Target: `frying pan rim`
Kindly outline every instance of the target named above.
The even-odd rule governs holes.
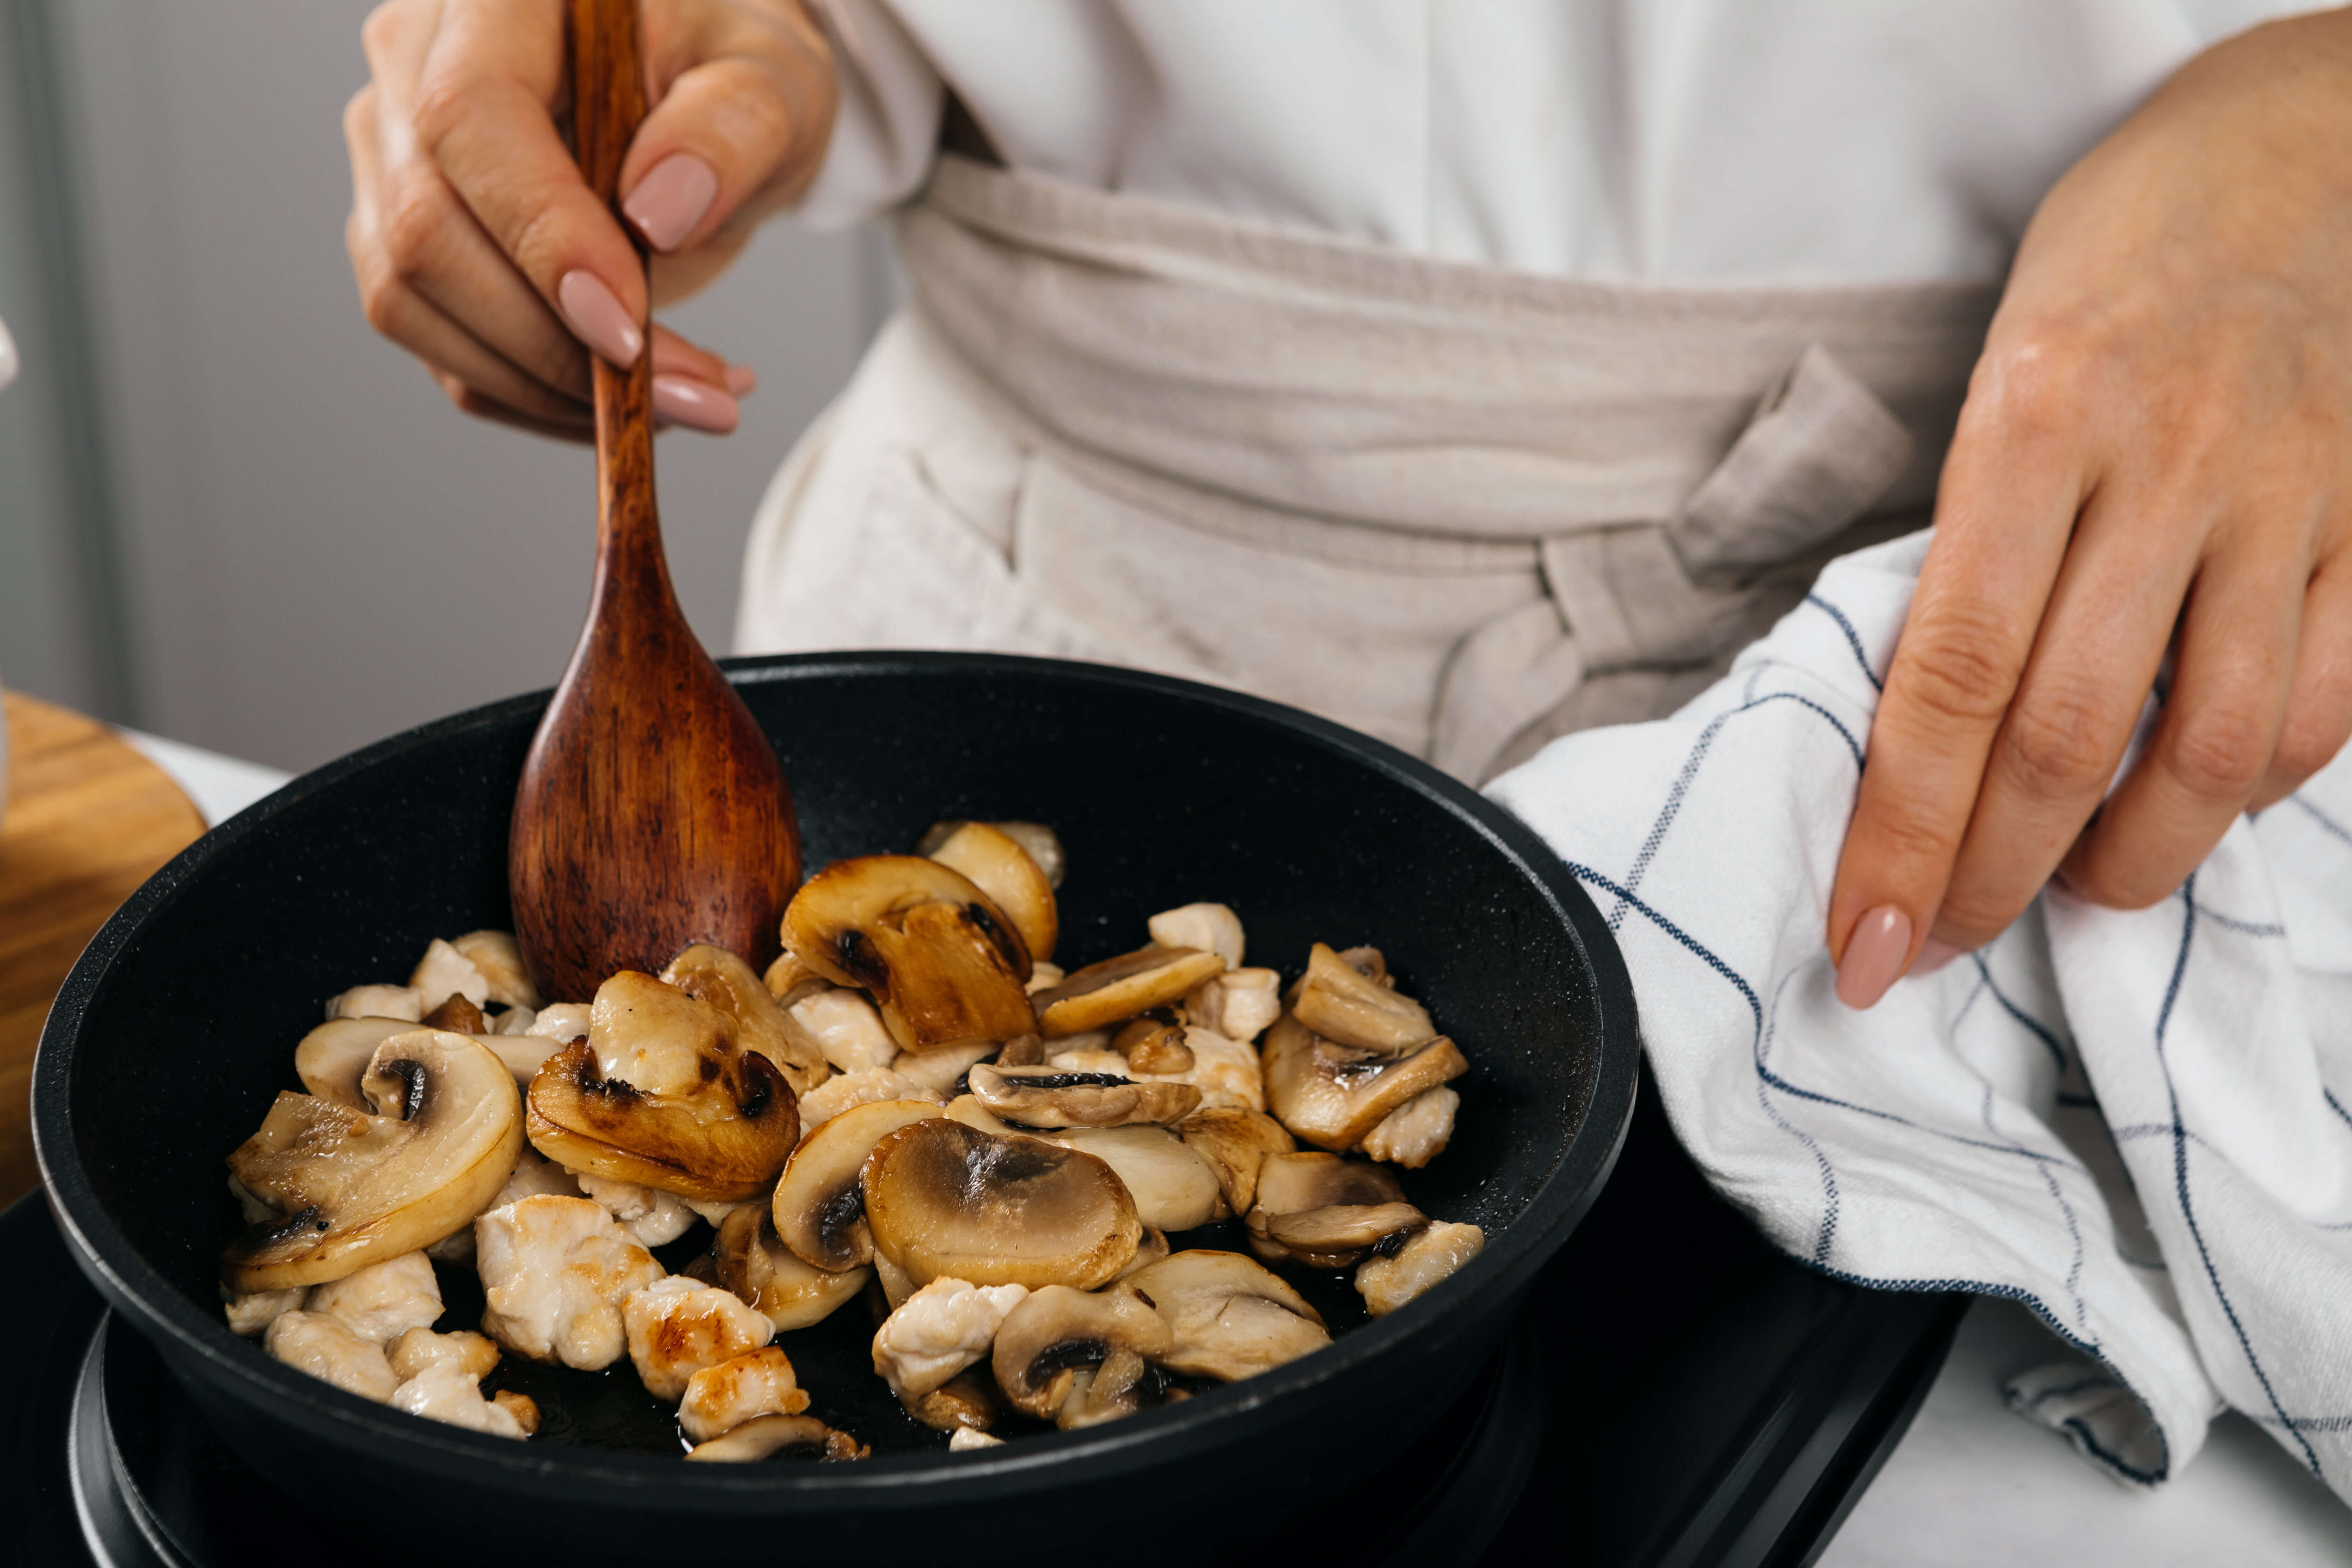
[[[719,664],[740,687],[803,679],[929,675],[1003,675],[1157,692],[1268,723],[1388,777],[1475,831],[1535,887],[1582,958],[1600,1016],[1590,1101],[1584,1118],[1519,1215],[1463,1270],[1398,1311],[1370,1322],[1316,1354],[1184,1402],[1086,1431],[1046,1435],[979,1453],[890,1455],[850,1466],[694,1466],[655,1456],[557,1445],[525,1445],[421,1419],[346,1393],[260,1355],[185,1300],[110,1220],[82,1168],[72,1131],[71,1083],[82,1021],[119,979],[112,967],[142,927],[180,898],[208,865],[306,798],[413,749],[544,710],[552,689],[520,694],[415,726],[310,771],[198,838],[134,892],[102,926],[76,962],[45,1022],[33,1069],[33,1142],[50,1206],[85,1273],[146,1338],[165,1340],[240,1393],[244,1403],[338,1446],[396,1443],[403,1463],[423,1472],[480,1481],[485,1462],[548,1501],[610,1497],[612,1487],[659,1488],[675,1505],[726,1512],[798,1511],[919,1489],[927,1502],[1003,1496],[1045,1477],[1098,1479],[1223,1444],[1238,1421],[1279,1400],[1297,1409],[1410,1340],[1436,1349],[1486,1315],[1469,1309],[1479,1291],[1517,1292],[1565,1237],[1608,1177],[1630,1121],[1640,1040],[1631,979],[1599,913],[1563,861],[1528,826],[1478,793],[1388,743],[1280,703],[1170,676],[1075,661],[986,653],[865,650],[726,658]]]

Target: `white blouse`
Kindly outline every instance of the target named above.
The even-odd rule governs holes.
[[[2310,7],[2285,0],[814,0],[834,38],[843,87],[832,150],[802,212],[828,226],[871,217],[918,189],[933,159],[946,89],[951,86],[1011,166],[1063,180],[1389,244],[1444,258],[1620,281],[1785,283],[1987,278],[2002,272],[2037,202],[2053,183],[2179,65],[2213,41],[2272,16]]]

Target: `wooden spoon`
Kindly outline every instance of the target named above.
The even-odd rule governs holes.
[[[598,554],[588,621],[526,759],[510,823],[509,880],[517,937],[548,999],[584,1001],[618,969],[658,972],[677,952],[698,940],[718,943],[762,969],[778,953],[780,913],[800,877],[799,840],[790,790],[770,742],[690,630],[674,595],[660,536],[653,482],[651,331],[644,351],[625,372],[595,356],[593,365],[598,479]],[[592,190],[610,204],[624,155],[646,110],[636,0],[572,0],[574,124],[579,164]]]

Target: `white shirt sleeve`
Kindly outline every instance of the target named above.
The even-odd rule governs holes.
[[[811,8],[834,50],[838,89],[836,113],[825,163],[795,209],[802,219],[818,228],[845,228],[874,217],[911,196],[927,180],[935,157],[946,92],[940,76],[893,13],[877,0],[812,0]]]

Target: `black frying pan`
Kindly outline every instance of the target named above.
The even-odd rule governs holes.
[[[871,1324],[856,1304],[782,1342],[825,1415],[876,1446],[863,1464],[686,1465],[627,1369],[550,1380],[510,1356],[499,1370],[557,1408],[529,1444],[475,1435],[370,1404],[277,1363],[226,1331],[216,1298],[216,1252],[236,1224],[222,1159],[258,1124],[323,996],[362,981],[403,977],[429,937],[506,922],[505,837],[511,795],[544,692],[416,729],[311,773],[198,841],[130,900],[82,954],[47,1023],[35,1070],[35,1131],[43,1175],[80,1264],[248,1463],[320,1510],[448,1555],[713,1553],[968,1563],[1076,1552],[1091,1560],[1216,1562],[1397,1454],[1490,1355],[1537,1268],[1569,1235],[1610,1171],[1632,1108],[1637,1049],[1633,993],[1606,927],[1554,854],[1499,807],[1388,746],[1271,703],[1171,679],[1088,666],[1002,657],[890,654],[738,661],[730,673],[781,752],[799,800],[808,864],[907,846],[941,816],[1024,817],[1053,823],[1069,847],[1058,959],[1073,966],[1136,946],[1148,912],[1200,898],[1230,902],[1245,920],[1251,960],[1297,973],[1312,941],[1374,943],[1471,1058],[1453,1147],[1405,1184],[1425,1211],[1486,1228],[1483,1255],[1436,1290],[1297,1363],[1117,1424],[953,1457],[901,1415],[863,1360]]]

